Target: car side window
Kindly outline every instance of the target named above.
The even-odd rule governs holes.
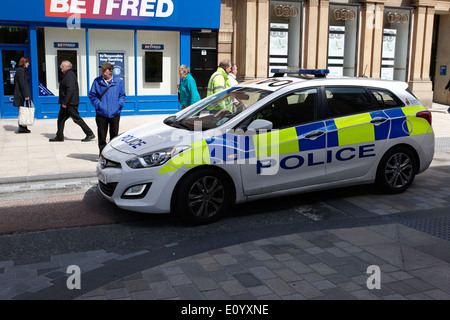
[[[328,104],[328,108],[330,117],[339,117],[347,115],[355,114],[359,113],[368,112],[379,109],[378,106],[374,106],[369,96],[364,88],[358,87],[325,87],[326,97]]]
[[[253,115],[252,120],[261,119],[267,120],[273,122],[273,129],[279,129],[294,126],[313,121],[316,119],[317,109],[317,89],[307,89],[293,92],[276,99],[270,103],[265,107]]]
[[[403,107],[403,104],[400,99],[399,99],[392,93],[386,90],[382,89],[376,89],[372,88],[370,89],[369,89],[375,98],[375,99],[378,103],[380,108],[385,109],[383,108],[388,108]]]

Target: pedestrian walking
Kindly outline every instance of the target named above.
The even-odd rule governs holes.
[[[57,130],[56,137],[48,139],[51,142],[64,142],[64,132],[65,122],[71,117],[74,122],[81,127],[86,136],[80,141],[86,142],[96,138],[93,132],[79,114],[78,108],[79,102],[79,88],[77,78],[75,73],[72,69],[72,63],[67,60],[61,62],[60,67],[61,71],[64,75],[60,83],[59,96],[60,109],[58,114],[57,123]]]
[[[230,73],[231,69],[231,64],[229,60],[224,60],[222,61],[221,61],[217,70],[212,75],[208,83],[207,92],[207,96],[209,96],[218,92],[222,90],[230,87],[229,78],[228,74]]]
[[[179,75],[182,80],[178,87],[180,99],[180,104],[182,105],[181,110],[201,100],[199,93],[197,89],[196,81],[195,80],[190,73],[190,68],[185,65],[181,65],[179,68]]]
[[[31,91],[30,86],[28,66],[29,66],[29,59],[25,57],[21,57],[17,65],[16,72],[14,78],[14,86],[15,84],[14,90],[13,105],[18,108],[22,106],[26,106],[25,103],[27,100],[30,104]],[[31,133],[27,126],[23,126],[18,123],[18,133]]]
[[[108,130],[109,129],[110,141],[118,135],[119,130],[120,114],[124,104],[126,96],[122,80],[117,77],[113,77],[114,66],[110,62],[105,62],[98,68],[101,68],[101,76],[95,78],[91,87],[89,94],[89,98],[96,111],[96,121],[98,129],[97,131],[98,137],[99,155],[101,155],[102,151],[106,145],[106,141]]]
[[[230,87],[232,87],[238,84],[238,82],[236,78],[237,76],[237,67],[235,63],[232,63],[231,66],[231,70],[229,74],[228,75],[229,79]]]
[[[447,84],[444,89],[444,94],[447,94],[446,96],[447,100],[448,101],[446,101],[448,105],[449,103],[448,98],[448,94],[447,91],[450,90],[450,78]],[[450,105],[449,108],[448,108],[446,113],[450,113]]]

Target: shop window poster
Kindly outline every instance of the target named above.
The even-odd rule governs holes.
[[[125,53],[123,52],[98,52],[98,58],[99,66],[106,62],[107,62],[111,63],[114,67],[113,73],[113,77],[117,77],[121,79],[124,84],[124,88],[125,86]],[[101,75],[101,71],[99,68],[99,75]]]
[[[332,76],[343,76],[344,57],[345,41],[345,26],[330,26],[329,33],[328,56],[328,64],[329,64],[328,68],[330,72],[329,75]]]
[[[288,54],[288,24],[275,24],[271,23],[270,40],[270,55],[274,55],[287,56]]]
[[[386,58],[390,59],[391,58],[395,58],[396,33],[398,31],[394,29],[384,29],[383,41],[382,58]]]
[[[344,57],[345,39],[345,27],[333,26],[335,27],[330,27],[329,36],[329,45],[328,56],[331,57],[337,57],[342,58]]]

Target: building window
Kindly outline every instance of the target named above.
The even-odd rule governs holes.
[[[406,81],[407,77],[409,38],[410,23],[411,11],[408,9],[399,9],[385,8],[384,18],[383,41],[382,58],[381,79]]]
[[[127,95],[135,95],[135,78],[134,57],[135,53],[134,46],[134,30],[117,30],[95,29],[89,29],[89,75],[90,77],[89,82],[91,86],[95,78],[101,75],[100,65],[105,62],[109,62],[114,66],[113,77],[119,77],[123,82],[125,91]]]
[[[328,62],[328,67],[331,76],[356,76],[356,58],[357,46],[358,26],[359,6],[341,5],[330,5],[329,22]]]
[[[161,52],[145,52],[145,82],[154,82],[158,83],[163,82],[162,73],[163,75],[163,53]]]
[[[280,68],[287,67],[298,68],[300,67],[301,33],[301,23],[302,2],[285,1],[271,1],[270,6],[270,28],[269,49],[269,75],[272,76],[273,74],[270,70],[273,68]]]
[[[38,74],[40,85],[39,95],[59,95],[59,83],[63,76],[60,70],[60,65],[63,60],[69,60],[72,64],[78,80],[80,95],[87,95],[87,90],[86,75],[87,71],[86,66],[86,46],[85,29],[77,29],[69,30],[66,28],[46,27],[37,29],[38,39],[42,42],[38,43]],[[45,46],[41,43],[44,42]]]
[[[28,28],[24,27],[10,26],[0,26],[0,43],[9,44],[28,44]],[[6,11],[6,8],[2,9]]]
[[[137,95],[177,95],[177,82],[179,78],[178,71],[180,60],[179,53],[180,33],[175,31],[156,31],[138,30],[137,33]]]

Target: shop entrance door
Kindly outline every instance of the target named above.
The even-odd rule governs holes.
[[[208,32],[196,31],[192,31],[191,36],[191,73],[196,82],[199,93],[202,99],[206,97],[208,83],[211,76],[216,70],[218,65],[217,58],[217,32],[213,31]]]
[[[13,106],[14,84],[15,67],[22,56],[29,57],[28,47],[20,45],[0,45],[0,56],[1,54],[0,66],[1,70],[0,77],[1,84],[0,89],[0,102],[1,118],[14,118],[18,116],[18,108]]]

